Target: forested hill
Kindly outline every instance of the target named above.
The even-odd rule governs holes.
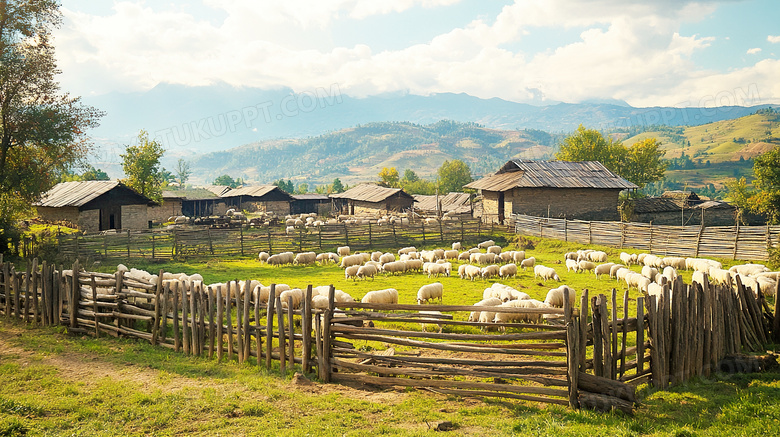
[[[476,177],[491,172],[511,158],[543,159],[552,157],[554,145],[560,140],[556,135],[531,129],[521,130],[501,130],[489,129],[474,123],[462,123],[443,120],[429,125],[421,125],[405,122],[386,122],[370,123],[309,138],[262,141],[219,152],[202,155],[193,161],[193,182],[210,183],[216,177],[223,174],[244,178],[247,182],[266,183],[282,178],[312,184],[330,183],[337,177],[348,184],[376,179],[382,167],[395,167],[401,172],[408,168],[425,178],[431,177],[445,160],[460,159],[467,163]]]

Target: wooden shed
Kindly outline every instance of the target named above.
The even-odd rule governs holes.
[[[150,199],[140,194],[118,181],[74,181],[60,183],[44,194],[39,202],[34,204],[41,219],[48,221],[66,221],[72,223],[85,232],[95,232],[113,229],[127,229],[134,230],[147,229],[151,226],[148,217],[148,207],[158,205]]]
[[[590,220],[619,220],[618,199],[620,191],[639,187],[613,173],[597,161],[578,162],[556,161],[536,161],[515,159],[509,161],[494,174],[468,184],[464,187],[480,190],[482,195],[483,221],[501,223],[512,214],[521,214],[534,216]]]
[[[632,206],[632,221],[651,223],[661,225],[692,225],[717,226],[734,226],[737,219],[737,212],[734,206],[722,201],[701,199],[694,193],[686,194],[678,192],[667,192],[658,197],[651,197],[635,199]]]
[[[281,216],[290,214],[292,201],[294,200],[292,196],[273,185],[262,185],[256,186],[243,187],[229,190],[222,194],[222,198],[226,200],[226,206],[250,212],[271,212]]]
[[[333,210],[343,214],[355,215],[368,214],[382,214],[389,211],[394,211],[398,212],[408,210],[412,208],[414,201],[413,197],[399,188],[390,188],[384,187],[371,183],[365,183],[354,187],[342,193],[331,194],[330,197],[333,201]]]
[[[446,213],[451,216],[456,215],[464,215],[471,216],[473,212],[473,203],[471,197],[472,195],[468,193],[454,192],[444,195],[414,195],[415,202],[414,207],[415,211],[422,214],[431,215],[442,214]]]
[[[291,214],[315,213],[320,216],[326,216],[331,210],[331,200],[327,195],[308,193],[307,194],[293,195],[293,201],[291,205]]]
[[[171,217],[181,216],[194,217],[205,217],[217,215],[224,215],[227,209],[226,200],[216,194],[212,191],[205,188],[189,188],[191,189],[168,190],[162,192],[163,201],[161,205],[149,208],[149,220],[161,223],[166,221]]]

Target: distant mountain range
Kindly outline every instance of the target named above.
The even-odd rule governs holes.
[[[177,159],[182,158],[208,164],[200,155],[219,152],[245,145],[272,140],[292,139],[296,141],[374,122],[407,122],[418,125],[428,125],[443,119],[466,123],[477,123],[489,129],[514,130],[537,130],[557,134],[570,132],[580,124],[597,129],[663,124],[672,126],[697,125],[744,116],[762,107],[680,108],[663,107],[635,108],[618,101],[597,101],[579,104],[560,103],[547,106],[536,106],[497,99],[482,99],[465,94],[442,93],[425,96],[397,93],[360,98],[341,94],[337,86],[294,93],[291,89],[236,88],[225,84],[197,87],[163,84],[145,92],[85,97],[84,102],[105,111],[107,115],[101,121],[101,126],[90,132],[100,149],[94,164],[114,177],[121,176],[117,164],[125,145],[131,143],[141,129],[160,139],[166,148],[163,166],[173,168]],[[216,165],[203,165],[204,170],[216,169]]]

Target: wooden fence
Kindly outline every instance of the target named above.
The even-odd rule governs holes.
[[[169,260],[217,256],[254,256],[261,251],[276,253],[287,251],[333,251],[340,246],[349,246],[354,250],[361,250],[431,244],[448,244],[461,240],[464,244],[478,241],[484,237],[492,237],[494,233],[505,228],[475,220],[447,220],[432,224],[419,223],[404,225],[378,225],[374,223],[359,225],[333,224],[308,229],[302,228],[291,234],[287,234],[284,227],[213,229],[203,227],[178,229],[162,231],[124,231],[113,234],[78,235],[58,235],[58,253],[68,260],[143,259]]]
[[[295,368],[317,375],[324,382],[356,381],[374,385],[421,387],[444,394],[516,399],[602,410],[618,409],[631,414],[637,402],[634,386],[646,381],[661,389],[713,371],[722,357],[744,351],[760,351],[780,333],[777,303],[774,317],[760,290],[757,296],[737,282],[736,288],[686,285],[680,280],[666,287],[663,295],[636,298],[636,314],[629,314],[629,294],[623,294],[621,316],[615,289],[609,301],[603,293],[590,299],[587,289],[580,296],[578,308],[567,303],[563,308],[505,308],[501,313],[513,313],[527,319],[544,315],[548,323],[515,322],[498,324],[467,321],[467,313],[488,307],[448,305],[389,305],[337,302],[331,285],[326,308],[312,308],[313,287],[309,286],[298,308],[291,297],[284,303],[272,285],[267,303],[250,293],[241,293],[239,280],[214,288],[174,281],[153,285],[123,275],[81,272],[77,261],[70,271],[32,260],[23,272],[16,272],[12,264],[3,263],[0,281],[0,312],[7,318],[42,325],[64,324],[71,333],[131,337],[196,356],[252,363],[271,369],[274,360],[282,373]],[[428,332],[420,323],[440,328],[438,332]],[[497,332],[480,332],[473,328],[497,328]]]
[[[727,226],[721,227],[653,225],[645,223],[585,221],[514,215],[515,233],[576,242],[583,244],[598,244],[620,248],[630,247],[666,256],[703,257],[740,259],[745,260],[768,260],[768,248],[777,246],[780,236],[780,226]]]

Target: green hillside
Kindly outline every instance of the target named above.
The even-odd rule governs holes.
[[[533,130],[498,130],[485,128],[474,123],[461,123],[449,121],[440,121],[429,125],[420,125],[404,122],[391,122],[371,123],[310,138],[274,140],[250,144],[229,150],[203,155],[193,162],[194,182],[209,183],[219,175],[228,174],[234,177],[241,177],[250,182],[268,183],[281,178],[312,184],[330,183],[337,177],[348,184],[376,179],[382,167],[395,167],[400,171],[411,169],[424,178],[431,178],[445,160],[460,159],[467,163],[475,176],[491,173],[511,158],[543,159],[552,157],[554,145],[559,141],[559,137],[545,132]]]

